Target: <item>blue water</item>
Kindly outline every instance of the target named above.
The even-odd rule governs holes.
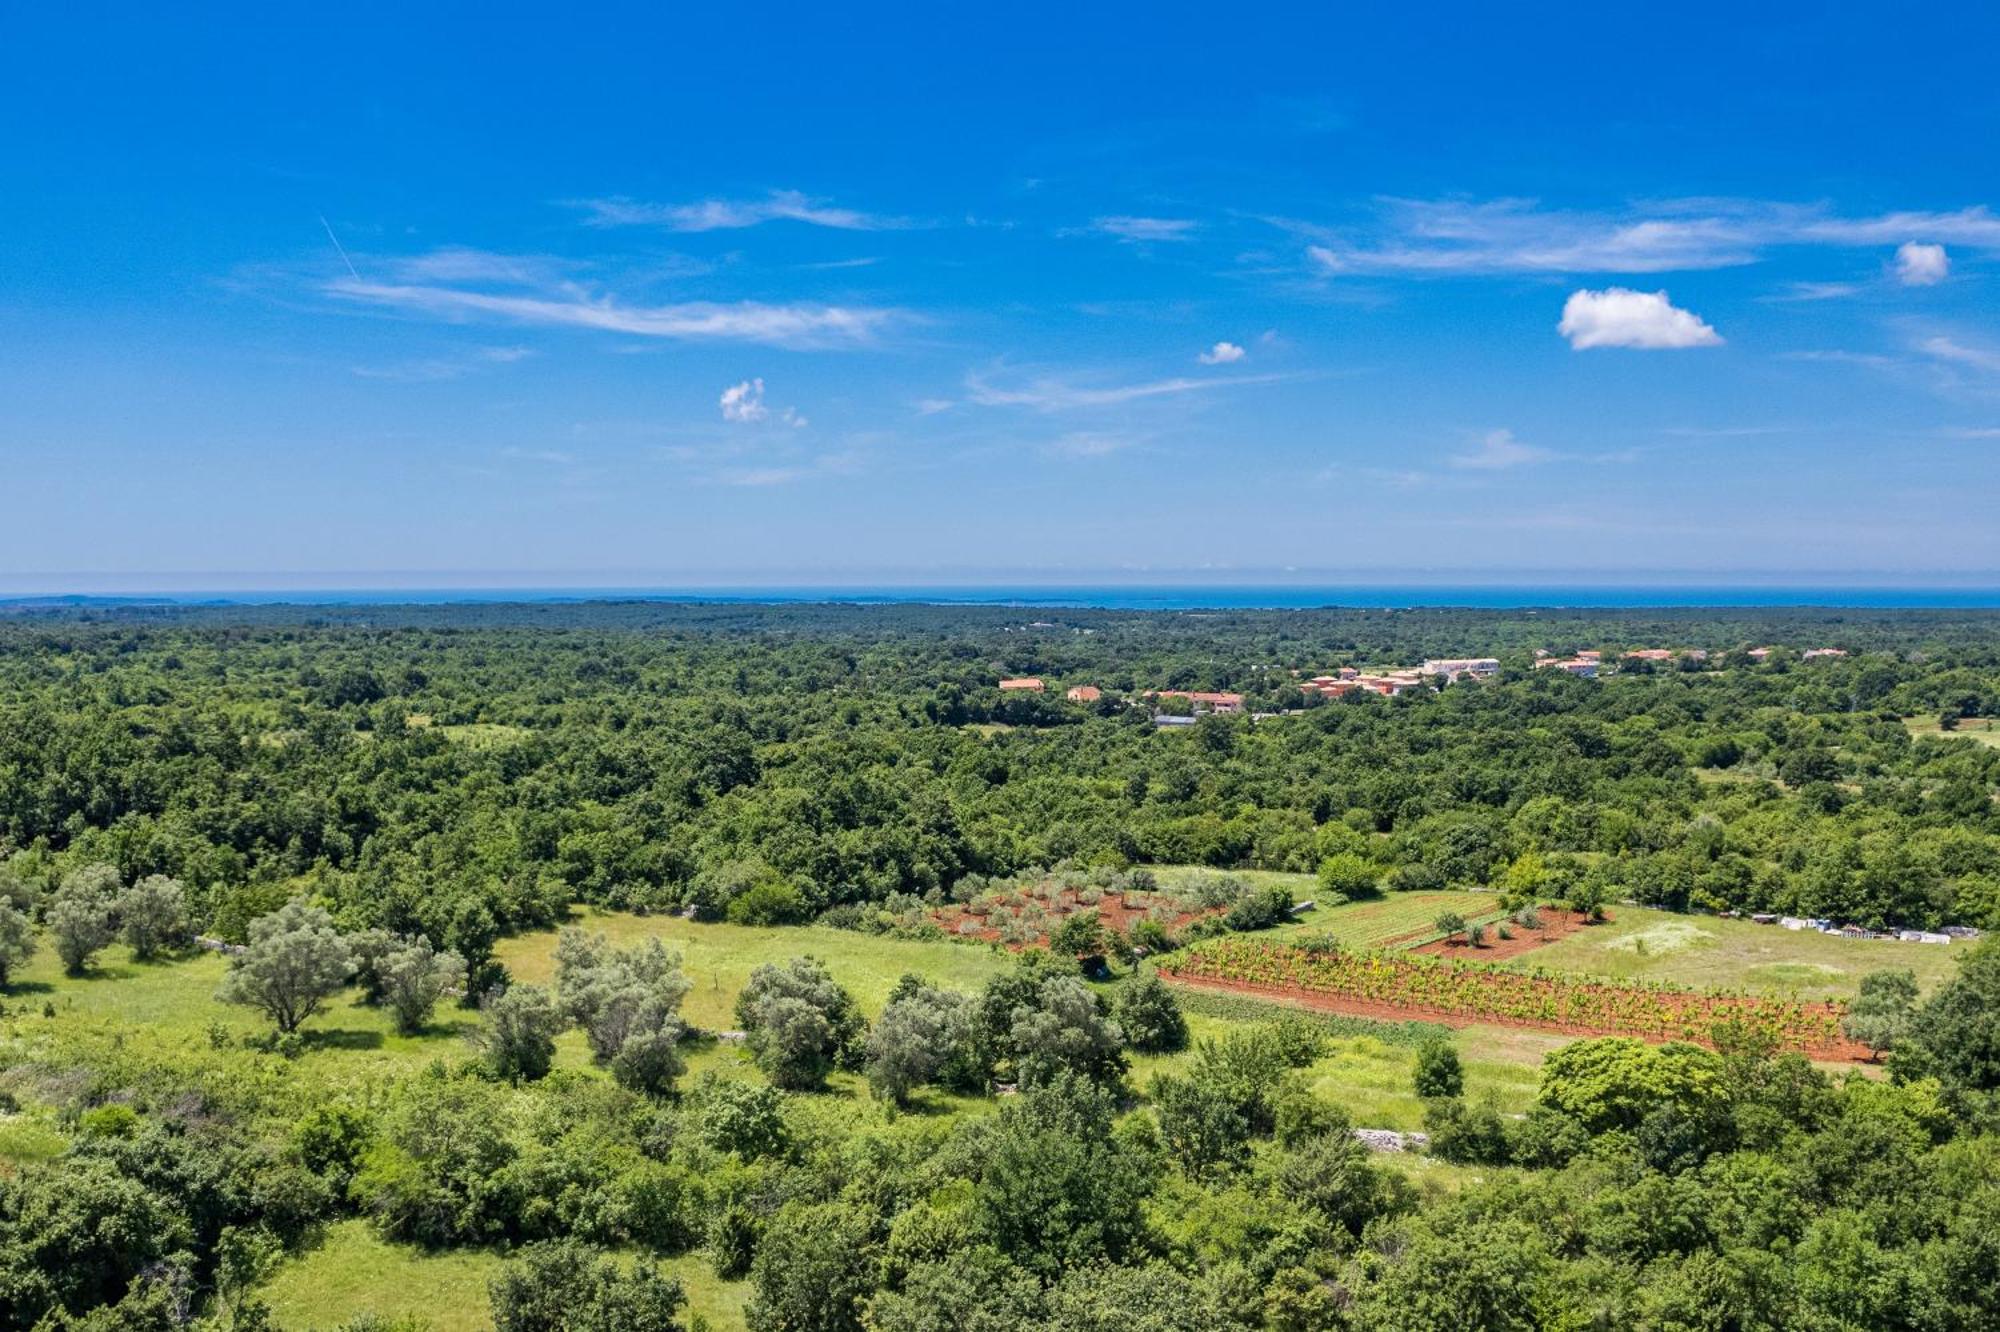
[[[77,597],[77,601],[133,600],[154,603],[363,605],[636,600],[737,603],[959,604],[1150,610],[1457,607],[1497,609],[1526,608],[1752,607],[1801,606],[1836,608],[2000,608],[2000,586],[1937,586],[1762,584],[1521,584],[1301,585],[1134,585],[846,586],[515,588],[353,588],[189,591]]]

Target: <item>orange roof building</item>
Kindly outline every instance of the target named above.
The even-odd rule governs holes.
[[[1065,697],[1071,702],[1097,702],[1102,696],[1102,692],[1098,687],[1091,685],[1081,685],[1068,688]]]
[[[1004,691],[1021,691],[1042,692],[1046,687],[1044,681],[1037,677],[1019,677],[999,680],[998,687]]]

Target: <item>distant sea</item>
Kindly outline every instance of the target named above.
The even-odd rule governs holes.
[[[359,605],[616,601],[644,600],[713,603],[931,604],[1153,610],[1460,607],[1465,608],[1650,608],[1655,607],[2000,608],[2000,586],[1946,586],[1726,584],[1636,584],[1190,585],[782,586],[687,588],[645,587],[559,588],[348,588],[150,592],[0,597],[0,603],[105,606],[144,604]]]

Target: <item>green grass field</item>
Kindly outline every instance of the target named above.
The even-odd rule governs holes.
[[[709,1030],[734,1028],[734,999],[757,965],[805,954],[818,957],[851,992],[870,1019],[879,1012],[898,978],[912,971],[939,985],[971,991],[1011,964],[1006,954],[981,945],[902,940],[814,926],[758,927],[688,921],[677,916],[640,916],[584,910],[571,923],[604,934],[621,947],[655,936],[681,951],[686,972],[694,983],[683,1007],[691,1023]],[[515,979],[544,984],[552,978],[555,931],[544,931],[504,940],[496,951]]]
[[[1965,739],[1993,746],[2000,746],[2000,722],[1992,718],[1980,718],[1962,719],[1952,731],[1942,729],[1936,716],[1906,718],[1904,724],[1913,738]]]
[[[266,1029],[256,1014],[214,1000],[227,960],[208,953],[140,965],[121,946],[106,950],[90,977],[67,978],[45,946],[7,993],[0,1039],[28,1051],[57,1032],[115,1063],[121,1050],[170,1063],[190,1079],[288,1089],[304,1104],[330,1088],[402,1077],[438,1058],[463,1059],[476,1016],[449,1008],[425,1034],[399,1036],[382,1012],[343,995],[307,1025],[308,1054],[292,1061],[246,1049],[241,1040]],[[1818,996],[1851,994],[1864,973],[1882,966],[1911,966],[1928,989],[1950,972],[1960,948],[1841,940],[1731,921],[1623,907],[1614,921],[1527,954],[1516,965]],[[690,1021],[709,1030],[732,1027],[734,997],[756,965],[805,953],[819,956],[873,1018],[898,978],[911,971],[950,988],[972,991],[1011,963],[996,949],[953,942],[900,940],[813,927],[758,928],[589,911],[575,922],[624,944],[657,936],[680,950],[693,985],[685,1005]],[[285,1263],[261,1291],[284,1329],[327,1328],[366,1311],[389,1317],[422,1308],[443,1332],[488,1327],[485,1288],[500,1256],[484,1251],[432,1253],[384,1242],[361,1220],[331,1226],[317,1246]],[[1362,1026],[1334,1037],[1304,1076],[1319,1095],[1345,1108],[1358,1126],[1421,1129],[1423,1106],[1410,1088],[1415,1055],[1410,1030]],[[1489,894],[1404,894],[1314,910],[1286,931],[1324,931],[1357,948],[1426,933],[1444,909],[1475,918],[1496,907]],[[1512,1028],[1472,1026],[1450,1034],[1465,1060],[1468,1092],[1494,1095],[1506,1113],[1523,1112],[1534,1098],[1542,1057],[1565,1038]],[[29,1103],[19,1113],[0,1115],[0,1169],[55,1156],[68,1144],[65,1128],[52,1112]],[[692,1308],[720,1332],[741,1329],[746,1285],[717,1281],[700,1253],[667,1264],[686,1284]],[[1192,1007],[1189,1025],[1199,1041],[1284,1012],[1282,1005],[1231,1001]],[[553,978],[553,930],[504,940],[499,954],[517,980],[542,984]],[[759,1077],[741,1046],[705,1040],[689,1048],[689,1076]],[[855,1074],[839,1074],[819,1100],[825,1113],[872,1119],[886,1114]],[[1384,1163],[1428,1185],[1452,1189],[1477,1176],[1422,1158],[1384,1157]],[[950,1117],[993,1113],[995,1101],[926,1093],[915,1113]],[[1130,1082],[1139,1093],[1187,1055],[1135,1058]],[[580,1032],[561,1038],[559,1065],[577,1070],[591,1067]],[[1302,897],[1308,876],[1283,876]]]
[[[1732,919],[1679,915],[1645,908],[1621,907],[1612,909],[1613,920],[1527,953],[1506,964],[1525,969],[1543,968],[1631,979],[1666,981],[1707,988],[1749,990],[1810,1000],[1852,997],[1862,976],[1877,969],[1904,968],[1913,971],[1926,992],[1951,974],[1964,945],[1937,946],[1878,940],[1853,940]]]

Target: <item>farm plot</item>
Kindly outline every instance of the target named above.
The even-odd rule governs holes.
[[[1839,1027],[1845,1005],[1835,1002],[1810,1003],[1737,993],[1707,992],[1660,984],[1624,984],[1561,974],[1523,971],[1398,953],[1279,943],[1238,937],[1213,941],[1161,962],[1162,975],[1183,983],[1294,996],[1304,1002],[1357,1015],[1523,1026],[1578,1035],[1630,1035],[1652,1040],[1684,1040],[1711,1044],[1730,1027],[1821,1058],[1863,1059],[1870,1051],[1846,1038]]]

